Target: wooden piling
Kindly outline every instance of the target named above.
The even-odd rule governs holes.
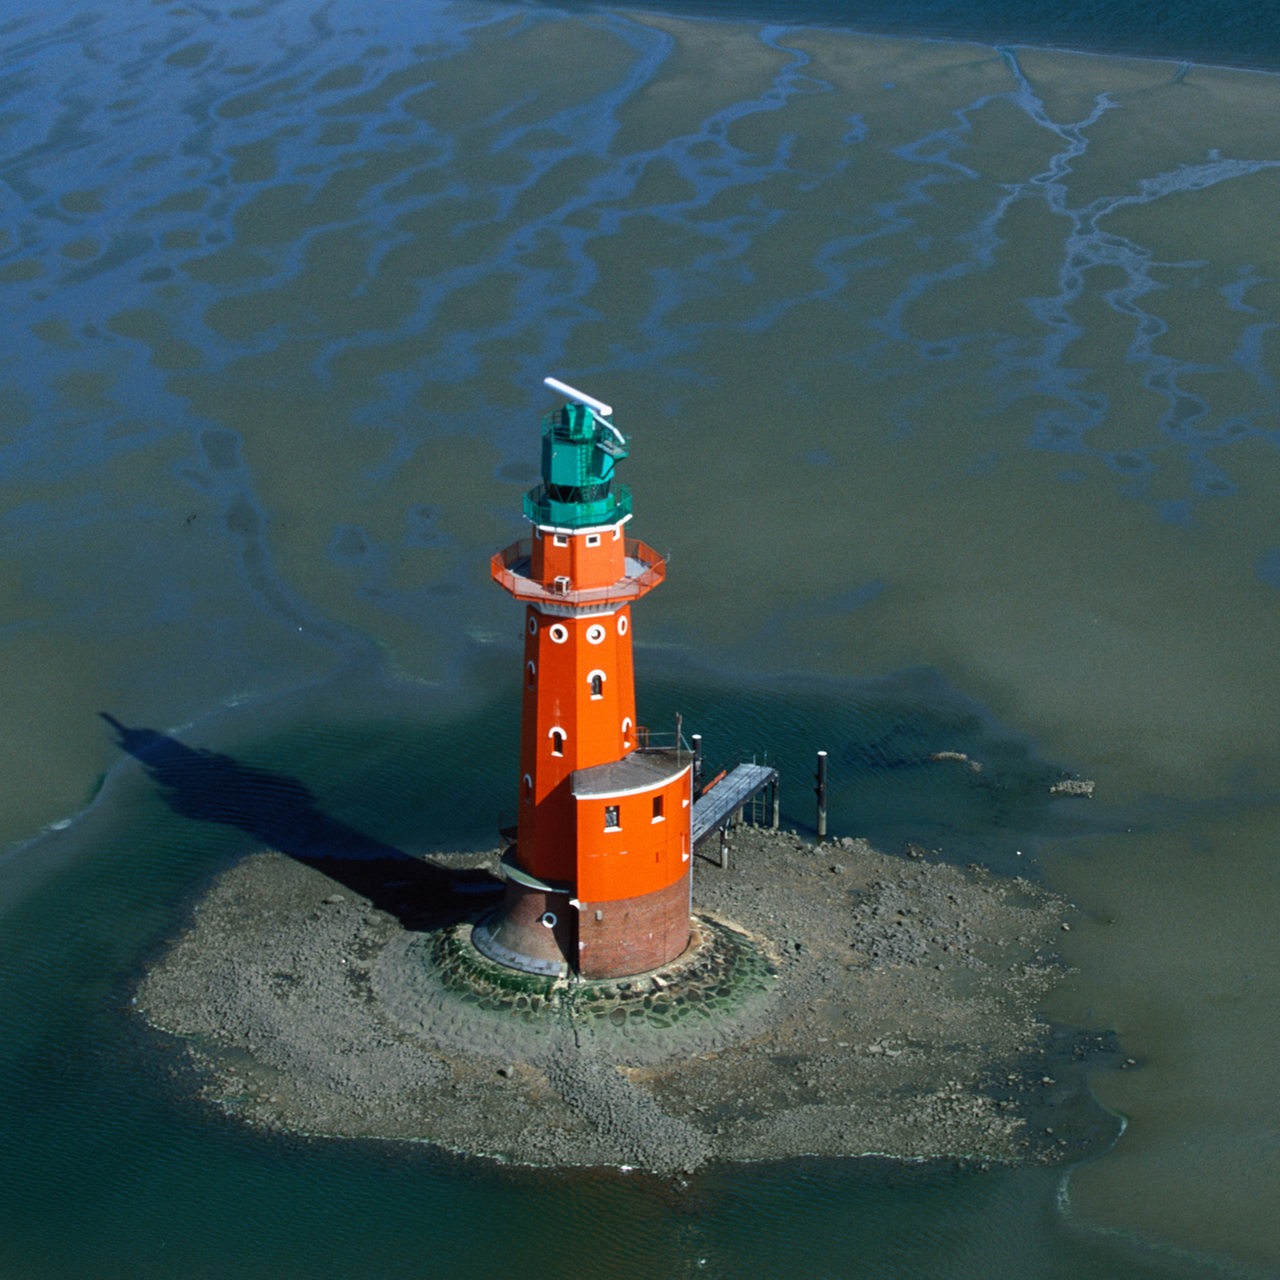
[[[824,749],[817,752],[817,768],[815,792],[817,799],[817,835],[819,840],[825,839],[827,832],[827,760],[828,754]]]

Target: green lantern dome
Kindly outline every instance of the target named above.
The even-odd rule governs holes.
[[[615,524],[632,512],[630,488],[615,483],[614,474],[616,463],[628,455],[628,439],[589,404],[570,402],[545,415],[542,420],[541,486],[529,491],[524,498],[524,514],[537,525],[568,529]]]

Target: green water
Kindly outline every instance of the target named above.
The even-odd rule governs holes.
[[[409,11],[285,1],[211,15],[177,5],[54,11],[5,23],[7,185],[18,201],[0,247],[11,328],[0,408],[0,603],[3,607],[0,1000],[0,1259],[16,1275],[553,1274],[624,1275],[1139,1276],[1273,1274],[1280,1265],[1275,895],[1277,716],[1276,343],[1280,84],[1260,73],[647,16],[428,4]],[[533,476],[542,374],[558,374],[611,402],[633,440],[634,533],[671,554],[668,580],[636,616],[641,718],[703,730],[712,758],[765,752],[782,767],[787,824],[810,822],[813,751],[832,752],[832,829],[1041,876],[1081,904],[1089,923],[1062,940],[1075,971],[1048,1013],[1116,1034],[1139,1068],[1097,1075],[1096,1092],[1128,1121],[1116,1148],[1078,1170],[986,1172],[855,1164],[718,1169],[676,1188],[614,1173],[540,1175],[473,1165],[428,1152],[257,1138],[199,1108],[173,1056],[129,1015],[132,984],[214,873],[255,844],[254,823],[206,823],[175,812],[98,716],[101,711],[302,784],[326,816],[412,852],[486,846],[510,808],[519,617],[487,578],[488,556],[521,533],[518,498]],[[1046,785],[1063,770],[1097,779],[1095,801],[1051,800]],[[982,760],[981,775],[921,762],[940,749]]]
[[[89,811],[36,846],[56,871],[9,909],[2,954],[7,1034],[0,1056],[0,1105],[9,1119],[0,1149],[13,1193],[6,1208],[5,1259],[15,1275],[77,1274],[87,1263],[103,1276],[453,1273],[474,1276],[517,1259],[530,1276],[563,1274],[562,1235],[601,1235],[578,1269],[589,1275],[739,1275],[750,1258],[772,1274],[796,1267],[811,1275],[886,1274],[1065,1276],[1126,1255],[1072,1231],[1055,1212],[1063,1170],[964,1172],[872,1162],[799,1162],[779,1167],[719,1168],[676,1185],[613,1172],[534,1173],[460,1161],[420,1148],[258,1137],[199,1106],[176,1046],[146,1029],[130,1011],[131,990],[143,964],[181,925],[202,883],[250,846],[255,807],[270,808],[270,784],[222,823],[200,823],[176,813],[132,760],[115,769]],[[519,697],[496,700],[483,716],[459,716],[429,694],[350,681],[254,710],[260,738],[236,742],[239,711],[204,723],[201,742],[267,777],[289,777],[323,798],[326,815],[417,853],[434,845],[412,837],[427,829],[453,848],[492,832],[472,817],[477,775],[441,749],[456,741],[514,750],[503,714]],[[808,729],[824,728],[837,760],[884,735],[865,732],[901,715],[902,690],[873,686],[841,704],[828,688],[821,713],[786,723],[804,697],[760,688],[742,693],[743,731],[769,724],[782,757],[800,759]],[[999,767],[1000,756],[1020,758],[992,727],[925,712],[915,703],[914,725],[994,760],[1004,783],[1017,787],[1019,769]],[[1132,1275],[1180,1274],[1134,1252]],[[675,689],[654,681],[664,694],[693,706],[707,688]],[[486,765],[478,791],[499,791]]]

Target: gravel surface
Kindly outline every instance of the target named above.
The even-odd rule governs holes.
[[[491,886],[497,853],[383,862],[305,864],[273,851],[250,856],[219,879],[196,908],[192,922],[143,980],[136,1005],[152,1026],[181,1038],[199,1089],[211,1104],[257,1127],[319,1135],[425,1140],[451,1150],[532,1165],[616,1165],[672,1175],[711,1161],[873,1154],[1011,1162],[1076,1158],[1115,1132],[1088,1097],[1085,1069],[1116,1056],[1109,1037],[1051,1030],[1036,1013],[1059,973],[1052,949],[1073,908],[1026,882],[946,865],[909,846],[909,856],[887,856],[850,837],[816,846],[794,835],[741,827],[733,833],[727,870],[699,858],[694,877],[702,950],[671,972],[614,985],[588,1015],[580,992],[556,990],[542,1008],[486,1006],[446,980],[439,963],[443,938],[462,939]],[[738,969],[715,952],[738,948]]]

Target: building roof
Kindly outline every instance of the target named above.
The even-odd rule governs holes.
[[[571,788],[575,797],[591,797],[606,798],[649,790],[673,780],[693,766],[690,753],[671,750],[637,750],[619,761],[576,770],[571,774]]]

